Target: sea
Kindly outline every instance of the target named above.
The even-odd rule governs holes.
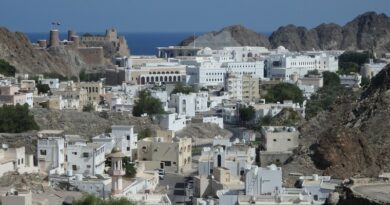
[[[183,40],[193,35],[194,34],[189,32],[171,33],[160,33],[157,32],[153,33],[118,33],[119,36],[125,36],[126,39],[132,55],[157,55],[157,47],[171,46],[179,44]],[[49,33],[26,33],[32,43],[42,39],[49,39]],[[67,38],[67,33],[60,33],[60,39],[62,40]],[[104,35],[101,33],[91,33],[93,34]],[[78,33],[79,36],[83,35],[82,33]],[[198,36],[203,33],[197,33]]]

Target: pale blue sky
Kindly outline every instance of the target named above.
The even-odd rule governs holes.
[[[356,16],[367,11],[374,11],[390,15],[390,0],[0,0],[0,26],[4,26],[14,31],[33,32],[44,32],[50,28],[50,22],[57,20],[62,23],[60,30],[65,31],[71,28],[77,31],[103,32],[107,27],[115,27],[122,32],[200,32],[218,30],[227,25],[240,24],[257,31],[267,32],[272,31],[283,25],[292,24],[313,27],[323,22],[327,23],[334,22],[342,25],[351,20]]]

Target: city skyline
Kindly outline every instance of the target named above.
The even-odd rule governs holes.
[[[23,0],[3,0],[0,10],[0,25],[15,31],[30,32],[44,32],[51,28],[51,22],[58,21],[62,24],[60,28],[64,31],[70,29],[80,32],[100,32],[109,27],[115,27],[122,32],[199,32],[216,31],[226,26],[239,24],[259,32],[271,32],[282,26],[290,24],[312,28],[322,23],[335,23],[343,25],[359,15],[368,11],[373,11],[389,15],[390,1],[386,0],[346,0],[341,2],[336,0],[322,1],[296,0],[287,2],[283,0],[264,1],[246,0],[241,1],[233,0],[217,0],[213,1],[201,0],[196,1],[182,0],[173,0],[165,1],[151,0],[137,1],[117,0],[113,1],[91,0],[79,1],[73,0],[65,1],[39,0],[34,2]]]

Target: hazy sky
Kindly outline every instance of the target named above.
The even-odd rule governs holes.
[[[313,27],[323,22],[334,22],[342,25],[351,20],[356,16],[367,11],[383,12],[390,16],[390,0],[0,0],[0,26],[5,26],[14,31],[35,32],[47,31],[50,27],[50,23],[55,20],[62,23],[60,30],[65,31],[71,28],[77,31],[103,32],[106,28],[114,26],[121,32],[198,32],[218,30],[227,25],[240,24],[257,31],[270,32],[283,25],[292,24]]]

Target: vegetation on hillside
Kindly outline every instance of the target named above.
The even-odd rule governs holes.
[[[89,104],[84,105],[82,111],[85,112],[92,112],[96,109],[94,109],[94,105],[91,103],[87,103]]]
[[[192,92],[195,92],[195,90],[193,89],[194,88],[188,85],[184,85],[184,84],[180,82],[176,84],[174,90],[170,93],[172,94],[179,93],[188,94]]]
[[[246,106],[248,107],[243,107],[239,109],[240,120],[246,123],[247,122],[248,122],[254,119],[255,117],[255,112],[256,114],[254,107],[252,106]]]
[[[7,61],[0,59],[0,74],[1,74],[5,76],[15,76],[16,70],[16,68],[8,63]]]
[[[78,200],[75,202],[73,202],[73,205],[136,205],[136,203],[128,200],[128,199],[125,198],[115,199],[104,200],[97,197],[93,195],[86,195],[81,198],[83,199]]]
[[[304,101],[304,97],[302,92],[296,85],[289,83],[281,83],[276,85],[268,91],[267,95],[265,96],[266,102],[282,102],[285,100],[292,100],[293,102],[297,102],[301,103]]]
[[[39,130],[39,127],[35,121],[34,117],[29,113],[28,105],[27,104],[21,105],[17,104],[16,106],[12,105],[3,105],[3,107],[0,107],[0,132],[5,133],[19,133],[32,130]]]
[[[147,90],[141,90],[139,94],[139,99],[135,104],[132,112],[133,116],[138,116],[138,117],[145,113],[147,113],[149,115],[160,114],[164,113],[164,110],[162,104],[160,100],[151,96],[151,93]]]
[[[50,89],[49,85],[45,84],[38,83],[37,82],[36,87],[38,91],[38,94],[46,94],[50,93]]]
[[[320,111],[328,109],[335,101],[337,97],[344,93],[346,90],[344,87],[340,85],[340,80],[339,76],[335,73],[329,72],[323,72],[324,84],[325,85],[316,92],[316,93],[311,96],[310,100],[307,101],[306,108],[306,118],[308,119],[313,117],[317,115]]]
[[[139,130],[138,136],[138,140],[144,139],[145,138],[152,137],[152,130],[148,127],[144,129],[143,128],[140,132]]]
[[[368,62],[369,56],[370,55],[366,52],[362,53],[361,52],[347,51],[340,55],[338,61],[339,59],[339,69],[338,73],[341,74],[350,74],[351,72],[358,73],[360,72],[360,68],[363,64]]]

